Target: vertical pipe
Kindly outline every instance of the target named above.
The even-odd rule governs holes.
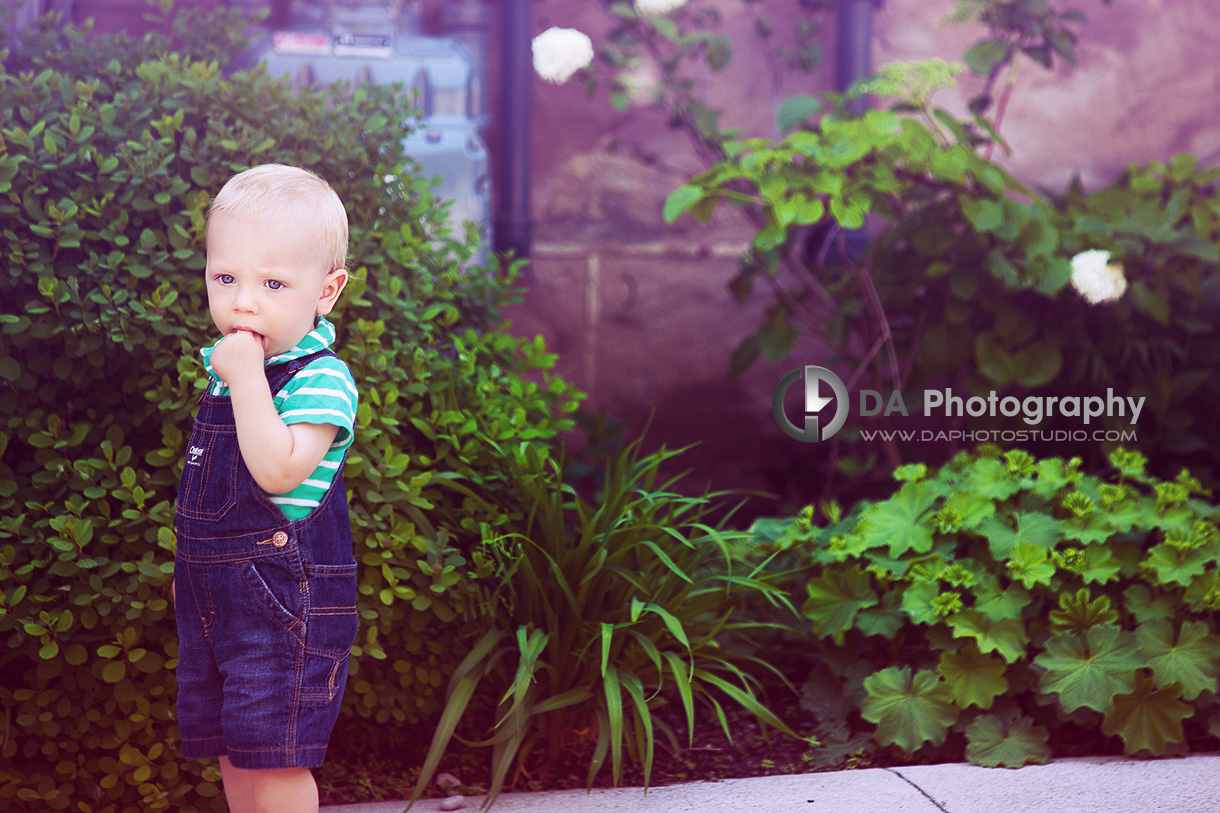
[[[496,251],[514,251],[517,257],[529,256],[531,237],[530,210],[532,57],[531,50],[532,18],[532,0],[504,0],[501,19],[502,87],[499,122],[499,145],[496,172],[496,213],[493,219],[493,237]]]
[[[855,81],[871,73],[871,63],[872,15],[874,0],[839,0],[837,14],[835,84],[838,91],[843,92]],[[853,112],[860,113],[868,106],[867,99],[860,99],[852,105]]]

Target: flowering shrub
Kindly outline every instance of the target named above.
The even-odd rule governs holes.
[[[823,511],[825,526],[814,526],[812,508],[792,520],[758,520],[752,530],[801,570],[805,614],[823,662],[805,686],[806,706],[815,710],[823,726],[819,736],[831,751],[867,731],[878,744],[943,760],[964,757],[982,765],[1015,767],[1048,760],[1057,749],[1070,746],[1095,754],[1119,742],[1127,754],[1160,754],[1215,732],[1220,713],[1220,642],[1214,613],[1220,608],[1220,509],[1196,479],[1183,472],[1170,482],[1149,476],[1141,454],[1120,450],[1111,453],[1112,475],[1103,478],[1084,473],[1078,459],[1036,459],[1025,452],[983,447],[931,473],[922,464],[903,466],[894,473],[900,485],[890,498],[859,505],[846,517],[832,504]]]
[[[726,143],[730,155],[673,192],[664,209],[670,221],[686,213],[706,221],[721,202],[762,209],[764,219],[732,290],[743,300],[758,282],[784,286],[764,325],[743,343],[734,361],[740,370],[760,356],[774,363],[789,352],[820,302],[832,357],[818,360],[847,365],[862,388],[918,391],[948,380],[975,393],[1073,395],[1114,391],[1149,400],[1139,427],[1113,420],[1106,429],[1138,429],[1136,442],[1160,467],[1187,464],[1209,483],[1220,475],[1220,439],[1209,415],[1220,389],[1209,369],[1220,359],[1212,316],[1220,310],[1220,220],[1219,169],[1201,168],[1191,155],[1132,168],[1113,184],[1088,195],[1076,186],[1061,196],[1045,196],[1027,187],[977,150],[987,121],[961,122],[930,103],[931,92],[953,80],[943,63],[890,68],[859,92],[901,93],[904,116],[887,109],[852,115],[838,96],[828,95],[826,112],[795,127],[783,139],[741,139]],[[810,231],[859,228],[873,217],[876,235],[864,253],[804,252]],[[963,418],[958,428],[984,429],[995,425]],[[1101,450],[1092,446],[1080,452],[1096,464]],[[911,452],[890,445],[893,455],[910,459]]]

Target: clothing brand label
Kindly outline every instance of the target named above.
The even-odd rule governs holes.
[[[195,466],[201,466],[201,458],[205,450],[204,448],[196,446],[190,446],[186,458],[186,465]]]

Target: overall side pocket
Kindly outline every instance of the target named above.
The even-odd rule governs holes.
[[[306,619],[306,660],[301,699],[304,706],[325,706],[341,694],[346,682],[349,655],[358,631],[358,619],[356,607],[357,589],[357,567],[354,563],[349,565],[307,565],[306,570],[309,598],[309,608]]]

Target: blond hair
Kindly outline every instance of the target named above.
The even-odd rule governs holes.
[[[299,230],[302,237],[315,240],[320,258],[326,262],[329,270],[344,268],[346,264],[349,238],[347,215],[341,200],[327,182],[315,173],[301,168],[277,164],[264,164],[246,170],[230,178],[216,196],[208,213],[208,221],[216,214],[230,214],[277,226],[290,226]]]

